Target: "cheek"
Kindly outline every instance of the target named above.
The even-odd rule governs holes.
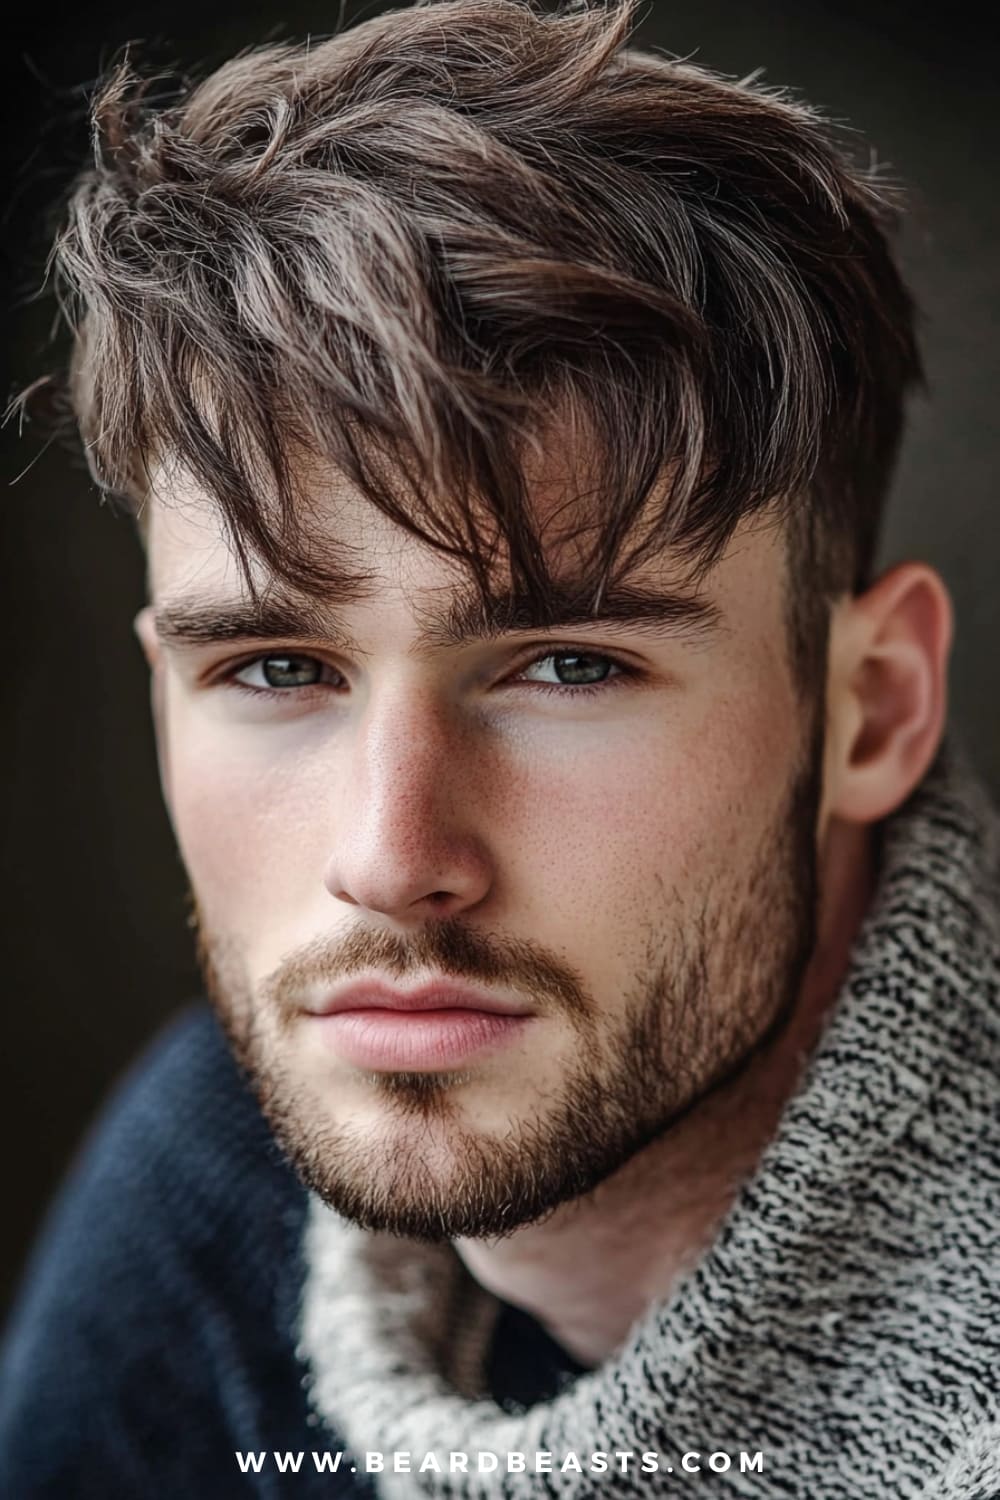
[[[317,806],[317,787],[294,756],[277,755],[258,736],[227,733],[218,725],[178,713],[172,728],[170,743],[170,794],[172,815],[181,855],[199,902],[211,925],[230,932],[256,932],[266,918],[270,924],[287,905],[299,907],[310,886],[320,893],[327,846],[322,806]]]
[[[752,859],[785,794],[794,763],[795,739],[778,683],[767,690],[694,694],[625,728],[612,726],[559,753],[524,753],[508,769],[500,790],[505,846],[527,889],[533,884],[549,910],[604,912],[630,905],[647,921],[652,903],[674,884],[704,886],[741,863]]]
[[[642,733],[608,737],[577,759],[553,760],[542,785],[532,765],[510,779],[509,802],[521,812],[505,834],[512,888],[521,894],[513,917],[527,932],[569,957],[608,1013],[619,1010],[650,950],[677,954],[693,924],[714,912],[720,921],[759,859],[762,841],[773,837],[774,821],[783,810],[794,763],[794,742],[787,718],[773,711],[773,700],[733,695],[728,701],[712,696],[701,711],[650,722]]]

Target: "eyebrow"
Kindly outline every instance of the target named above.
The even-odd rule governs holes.
[[[547,594],[544,610],[540,610],[538,600],[508,591],[486,602],[477,595],[455,596],[440,617],[425,619],[422,638],[430,647],[462,645],[472,641],[496,638],[507,633],[539,630],[548,633],[562,629],[599,625],[603,630],[633,631],[674,637],[681,635],[705,637],[721,624],[721,610],[709,600],[686,594],[636,586],[622,586],[605,592],[596,611],[576,590],[554,588]]]
[[[311,600],[295,596],[269,597],[255,604],[248,600],[215,601],[180,597],[168,597],[153,609],[156,634],[165,646],[194,647],[239,640],[261,640],[287,636],[354,647],[353,642],[337,625],[330,613]]]
[[[496,639],[506,634],[536,631],[547,633],[582,627],[598,627],[605,631],[703,642],[718,630],[723,619],[719,607],[703,597],[636,586],[622,586],[604,593],[597,611],[583,601],[578,591],[551,591],[540,609],[538,599],[507,590],[487,600],[472,594],[452,595],[443,609],[420,608],[418,635],[410,653],[419,656],[440,649]],[[361,655],[360,648],[338,622],[334,611],[306,595],[272,594],[256,603],[248,600],[217,601],[180,597],[164,599],[153,611],[157,634],[163,645],[184,648],[238,641],[287,639],[330,646]]]

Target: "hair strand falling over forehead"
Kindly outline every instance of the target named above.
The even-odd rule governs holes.
[[[76,181],[52,258],[61,305],[75,335],[69,389],[93,473],[102,488],[141,506],[154,458],[178,463],[217,504],[248,579],[251,560],[309,590],[347,582],[316,544],[302,478],[304,458],[338,466],[388,517],[463,561],[486,593],[499,562],[531,597],[546,595],[546,555],[525,477],[526,457],[567,421],[580,438],[581,489],[576,519],[591,540],[579,586],[592,599],[654,549],[671,544],[696,574],[717,559],[740,520],[775,502],[786,512],[797,591],[815,602],[865,580],[900,434],[904,394],[920,375],[911,303],[886,242],[896,212],[888,188],[852,161],[818,113],[780,91],[628,47],[634,4],[584,4],[547,12],[520,0],[441,0],[387,13],[323,41],[250,50],[163,101],[125,60],[102,83],[93,102],[94,162]]]

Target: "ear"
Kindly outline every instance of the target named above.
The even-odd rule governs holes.
[[[840,601],[832,615],[827,710],[826,812],[849,822],[869,825],[887,816],[905,801],[929,769],[944,731],[947,705],[947,664],[953,633],[953,612],[950,597],[941,577],[926,564],[910,562],[893,567],[863,594]]]
[[[153,723],[161,786],[168,813],[172,817],[172,808],[168,748],[165,721],[165,703],[164,666],[161,648],[155,627],[153,607],[147,605],[134,617],[133,628],[140,643],[150,669],[150,692]]]
[[[160,658],[160,647],[155,628],[153,606],[147,605],[138,612],[133,621],[133,629],[140,643],[150,669],[155,671]]]

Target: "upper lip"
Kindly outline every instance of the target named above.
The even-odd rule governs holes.
[[[413,988],[401,989],[377,979],[370,979],[337,986],[326,992],[316,1004],[308,1007],[313,1014],[326,1015],[357,1009],[380,1008],[402,1011],[465,1009],[512,1015],[529,1014],[523,1004],[493,992],[472,987],[468,983],[447,978],[436,978]]]

